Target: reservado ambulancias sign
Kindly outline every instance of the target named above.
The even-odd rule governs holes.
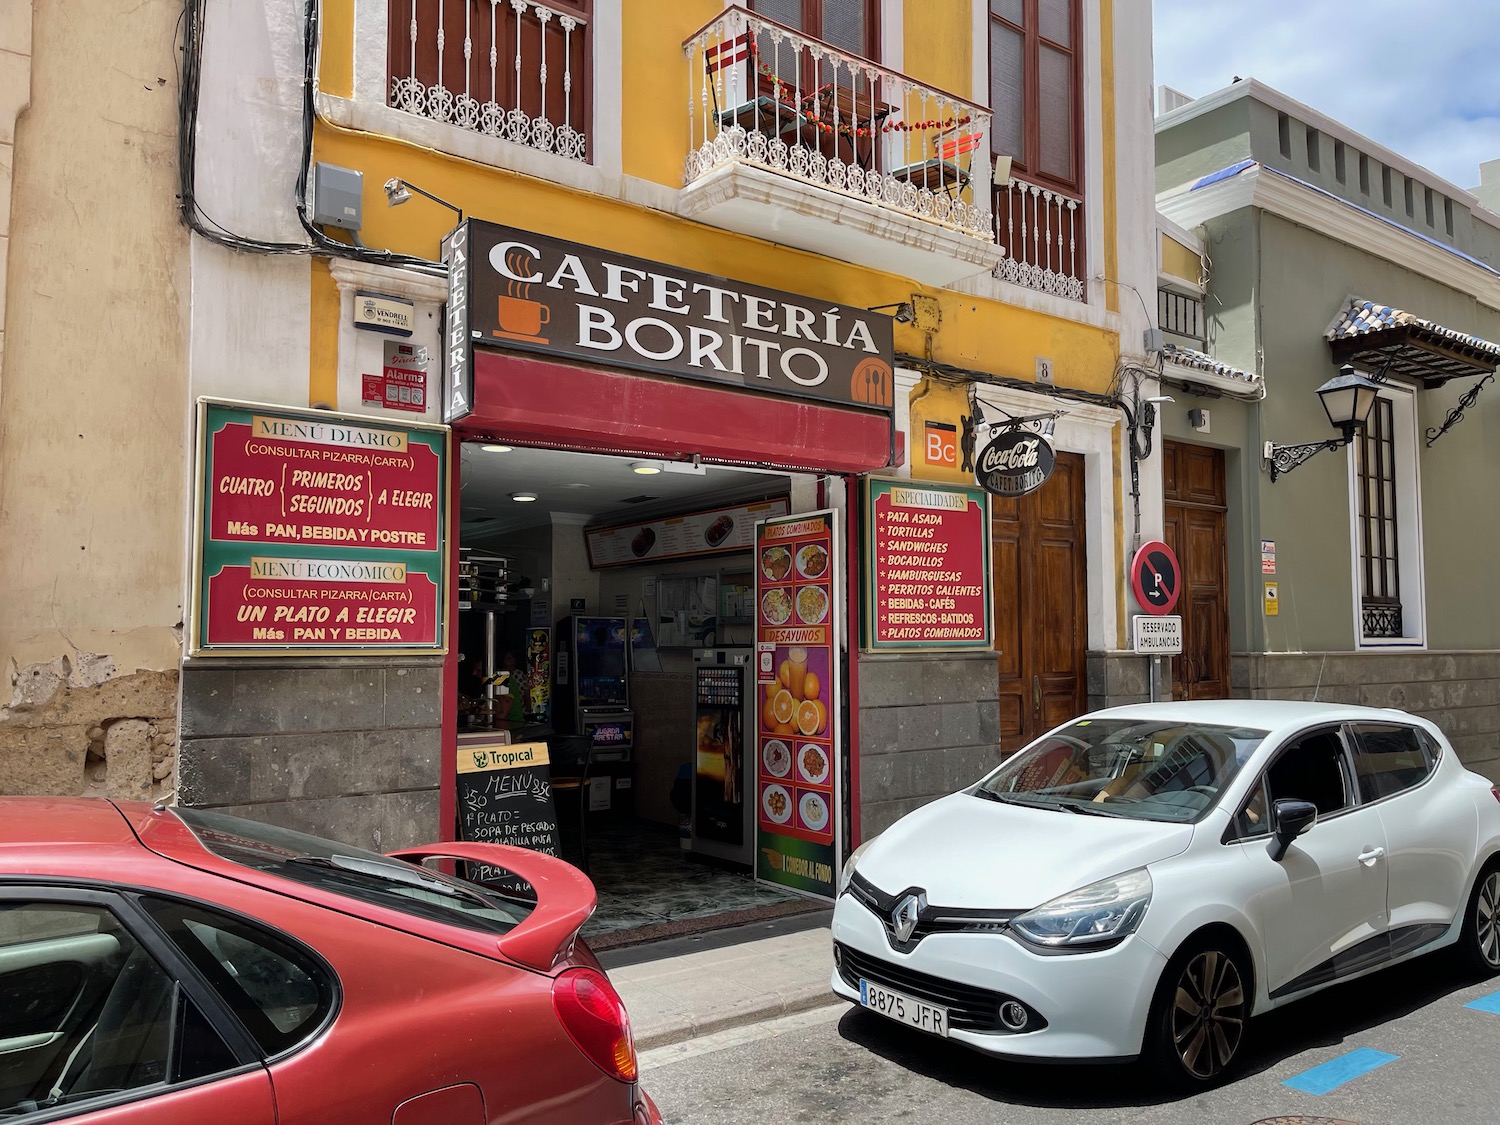
[[[189,641],[192,653],[246,652],[442,651],[443,641],[448,434],[443,427],[391,426],[383,421],[257,405],[200,400],[195,602]]]
[[[889,316],[778,291],[471,219],[449,237],[449,264],[462,263],[468,293],[449,299],[461,305],[471,346],[536,352],[597,365],[644,370],[656,374],[883,411],[894,409],[893,322]],[[450,381],[468,377],[462,356],[449,356]]]

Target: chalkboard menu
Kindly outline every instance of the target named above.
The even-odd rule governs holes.
[[[555,856],[559,854],[557,814],[551,790],[548,749],[544,741],[509,745],[489,743],[462,744],[458,749],[457,778],[460,836],[465,841],[511,845]],[[527,882],[501,868],[480,864],[467,864],[467,878],[507,892],[529,896],[534,893]]]

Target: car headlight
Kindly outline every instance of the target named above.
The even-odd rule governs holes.
[[[857,864],[860,858],[875,838],[873,837],[861,844],[853,851],[845,862],[840,875],[838,889],[840,895],[847,889],[855,870]]]
[[[1011,925],[1023,938],[1040,945],[1057,948],[1086,948],[1112,944],[1136,931],[1150,902],[1153,886],[1148,870],[1141,868],[1072,891],[1013,919]]]

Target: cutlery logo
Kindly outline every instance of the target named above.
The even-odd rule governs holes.
[[[856,365],[850,379],[850,393],[853,401],[876,406],[890,406],[894,403],[892,370],[884,360],[877,358],[867,358]]]

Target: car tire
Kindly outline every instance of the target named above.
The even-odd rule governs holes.
[[[1492,861],[1480,872],[1467,905],[1457,951],[1465,968],[1483,976],[1500,975],[1500,861]]]
[[[1242,954],[1223,940],[1208,938],[1191,941],[1171,959],[1159,982],[1150,1013],[1143,1054],[1146,1062],[1166,1084],[1183,1089],[1203,1089],[1216,1085],[1229,1075],[1241,1056],[1251,1005],[1249,981]]]

